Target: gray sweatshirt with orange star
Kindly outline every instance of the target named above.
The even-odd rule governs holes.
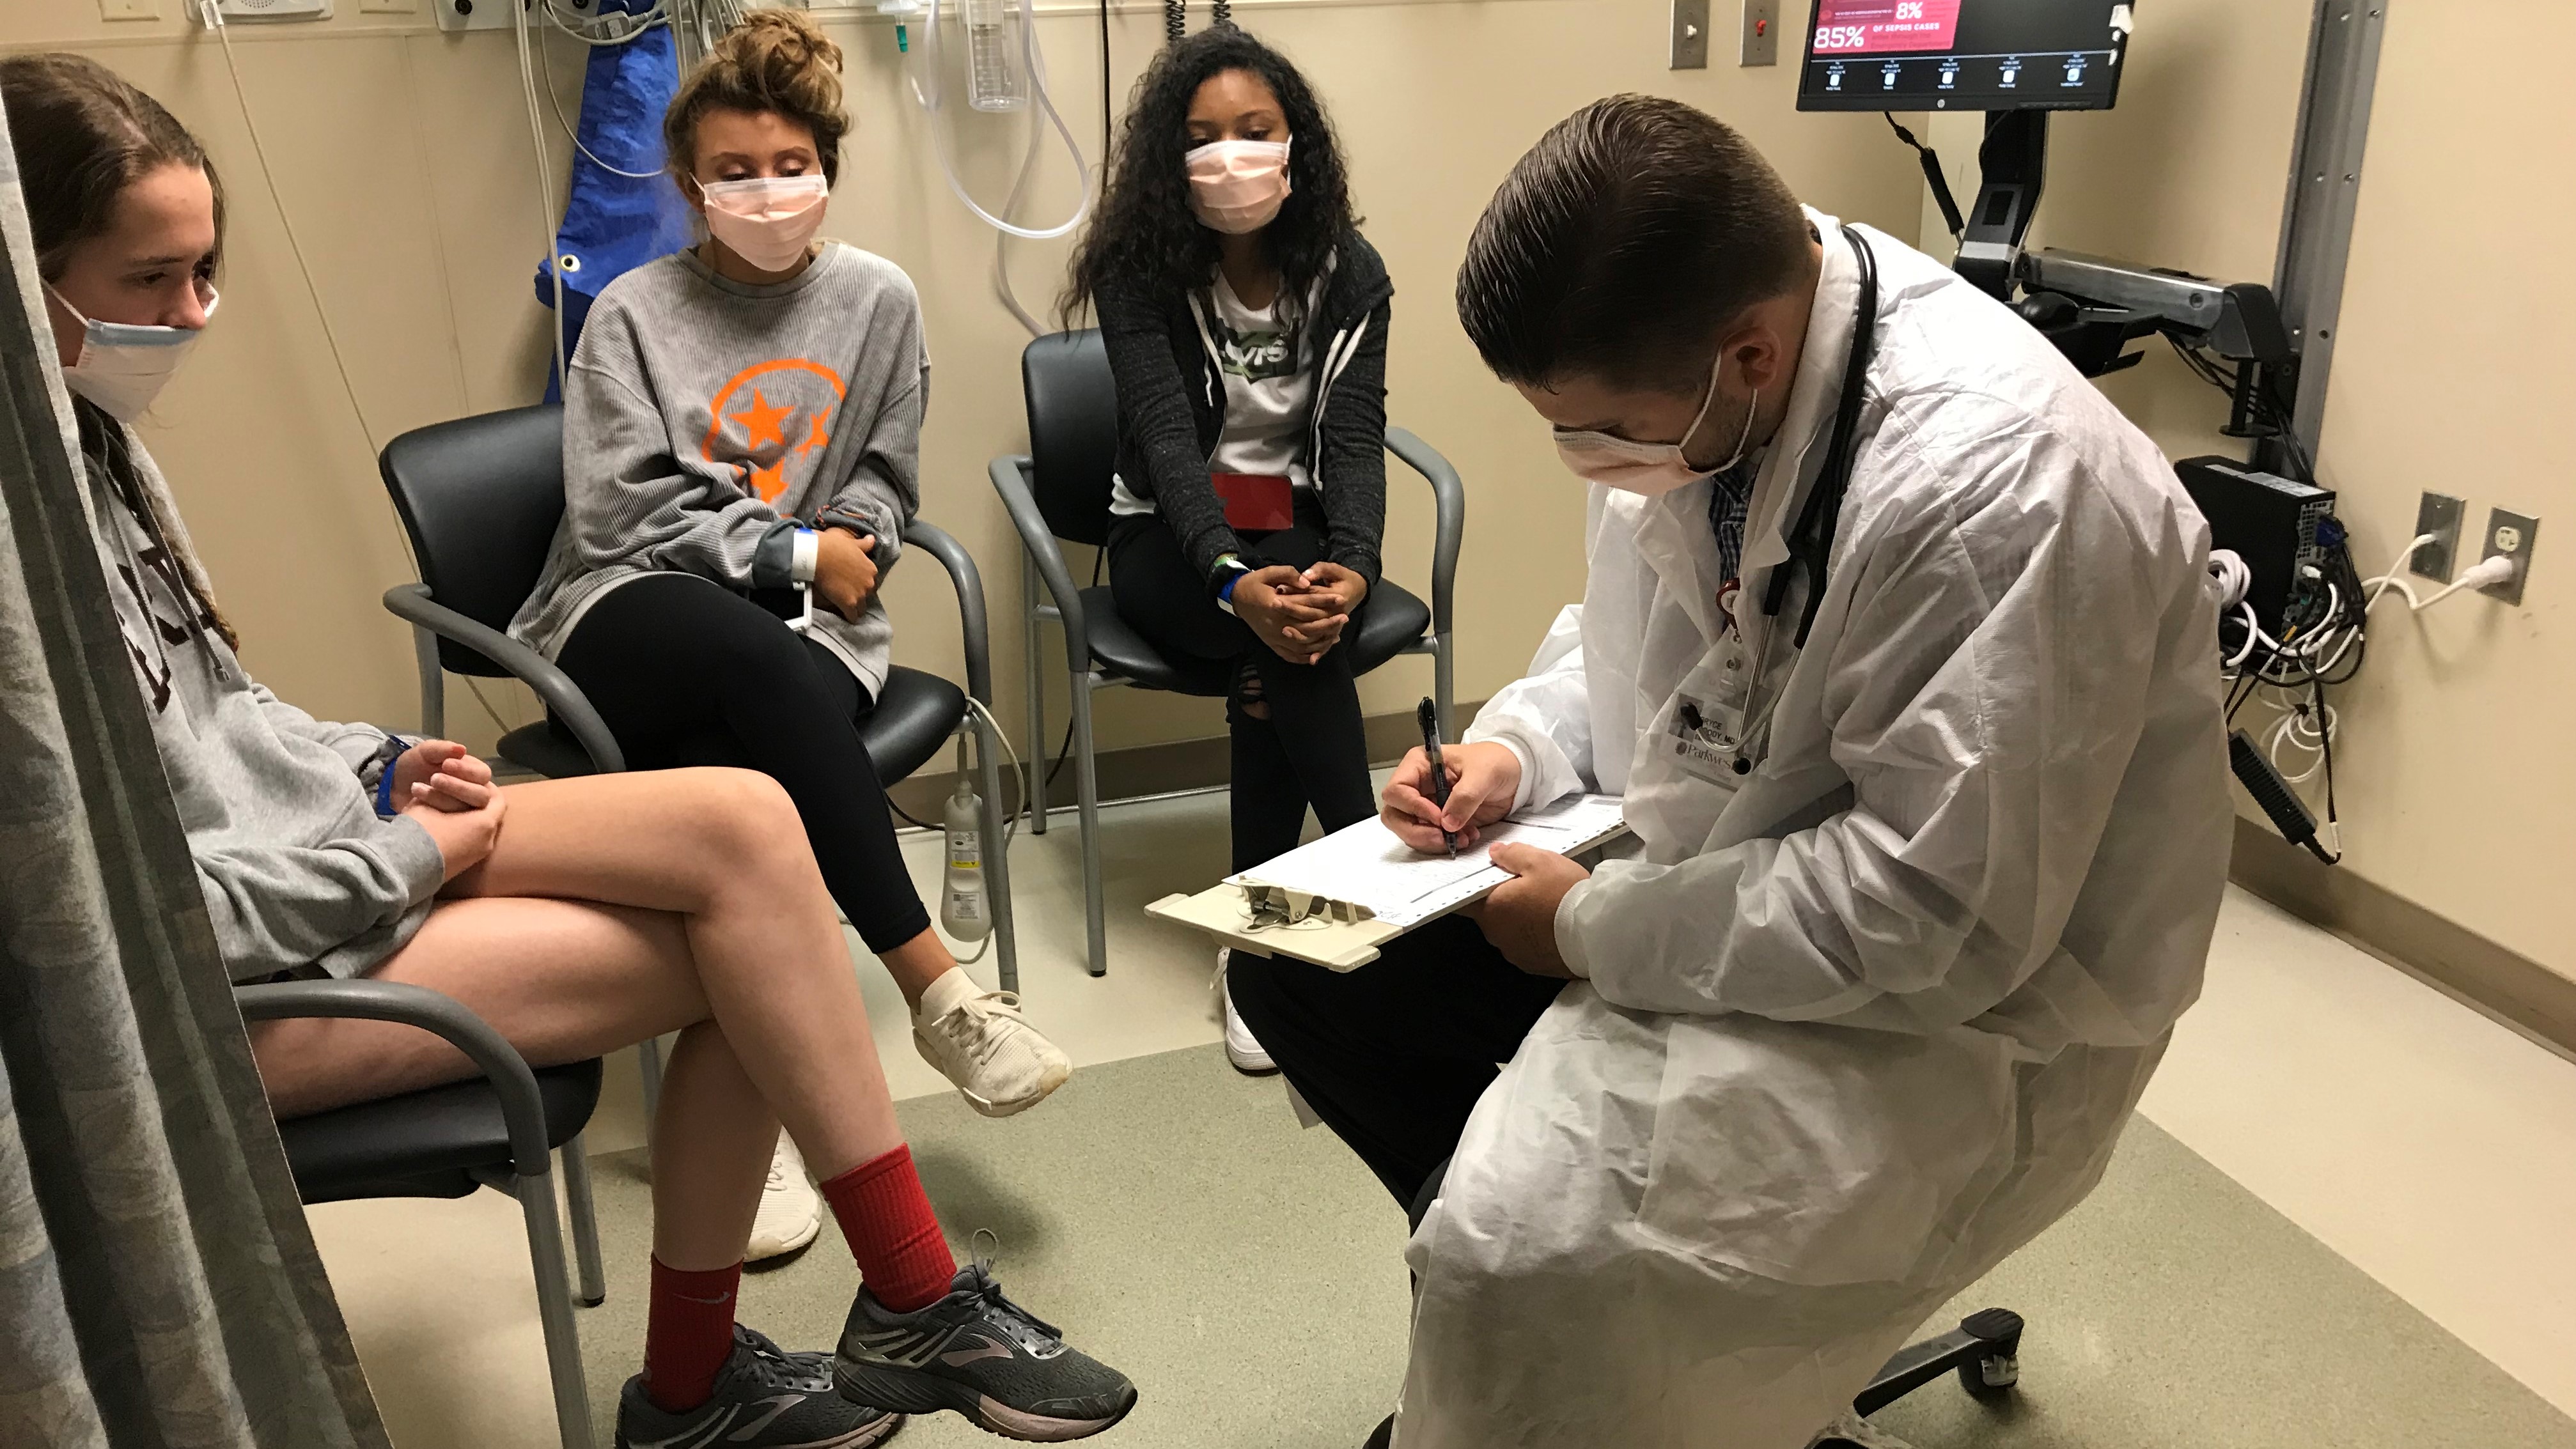
[[[565,390],[564,456],[565,511],[539,584],[510,626],[511,634],[552,658],[596,599],[623,582],[657,571],[687,571],[738,591],[786,589],[810,572],[811,544],[799,548],[799,530],[836,526],[877,538],[873,556],[882,572],[901,554],[901,530],[919,509],[918,436],[926,404],[929,366],[917,295],[904,271],[875,254],[828,241],[806,271],[784,283],[757,287],[722,278],[686,251],[629,271],[603,290],[587,318]],[[882,692],[893,630],[880,600],[873,599],[857,620],[846,620],[817,603],[814,632],[875,695]]]

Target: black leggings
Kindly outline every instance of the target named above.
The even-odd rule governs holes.
[[[1328,832],[1375,814],[1360,709],[1347,643],[1335,645],[1313,666],[1288,662],[1260,641],[1247,624],[1220,609],[1207,595],[1205,579],[1185,559],[1169,526],[1157,517],[1131,515],[1114,520],[1108,545],[1112,589],[1121,618],[1167,655],[1221,664],[1233,671],[1251,663],[1270,717],[1256,719],[1245,710],[1240,686],[1227,703],[1231,746],[1231,825],[1233,870],[1246,870],[1295,847],[1309,803]],[[1305,568],[1323,558],[1320,528],[1303,520],[1290,529],[1244,537],[1269,562]],[[1365,599],[1344,634],[1354,638]]]
[[[881,955],[926,931],[930,920],[900,855],[884,791],[857,727],[875,705],[865,686],[822,643],[800,637],[767,609],[711,581],[689,574],[662,573],[617,585],[582,614],[557,661],[596,707],[633,769],[726,765],[758,770],[781,783],[799,810],[827,888],[872,952]]]

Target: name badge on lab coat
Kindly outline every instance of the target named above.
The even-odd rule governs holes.
[[[1686,688],[1677,694],[1668,724],[1667,746],[1673,758],[1690,774],[1708,781],[1733,786],[1750,768],[1744,736],[1754,670],[1739,634],[1730,636],[1717,663],[1713,688]]]

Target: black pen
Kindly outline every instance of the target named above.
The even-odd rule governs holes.
[[[1442,810],[1444,819],[1450,793],[1450,785],[1443,760],[1437,711],[1433,699],[1426,697],[1420,701],[1417,712],[1422,732],[1431,785],[1431,799]],[[1451,858],[1456,855],[1456,838],[1444,826],[1442,836]]]

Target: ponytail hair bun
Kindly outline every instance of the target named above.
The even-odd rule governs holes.
[[[707,112],[717,110],[773,114],[805,126],[812,134],[826,183],[836,183],[841,142],[849,129],[841,76],[843,51],[806,12],[793,9],[754,9],[691,68],[680,84],[665,116],[664,135],[668,164],[676,176],[693,172],[698,125]]]

